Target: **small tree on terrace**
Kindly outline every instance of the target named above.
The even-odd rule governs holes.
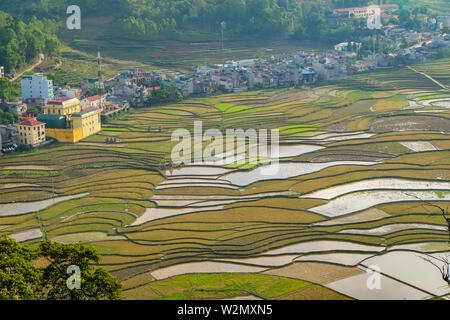
[[[428,262],[434,266],[438,269],[442,276],[442,278],[447,284],[450,288],[450,256],[446,256],[444,257],[443,257],[424,258],[424,260]],[[448,296],[448,293],[445,294],[440,297],[447,296]]]
[[[445,207],[447,208],[441,207],[441,206],[426,200],[424,200],[413,194],[407,194],[419,200],[427,205],[438,209],[441,215],[447,224],[448,228],[449,238],[449,244],[450,242],[450,217],[449,206]]]

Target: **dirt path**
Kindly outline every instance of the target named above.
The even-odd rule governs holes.
[[[410,66],[408,66],[409,69],[413,71],[426,77],[441,87],[446,90],[449,90],[449,88],[445,85],[433,78],[427,74],[423,72],[421,72],[417,70]]]
[[[45,57],[43,53],[39,54],[39,58],[38,61],[26,69],[19,73],[13,78],[11,80],[12,82],[17,80],[19,78],[26,72],[32,71],[33,70],[43,62]]]

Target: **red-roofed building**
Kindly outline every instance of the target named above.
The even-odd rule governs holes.
[[[155,86],[147,88],[148,93],[149,92],[161,90],[161,87],[159,86]]]
[[[74,102],[78,99],[74,98],[71,98],[65,97],[63,98],[61,98],[49,101],[47,104],[50,105],[57,105],[62,106],[72,103],[70,102]]]
[[[99,95],[95,95],[95,96],[86,97],[86,98],[82,100],[81,105],[81,110],[83,111],[88,109],[89,108],[101,108],[101,106],[105,106],[105,100],[104,96]]]
[[[16,125],[18,130],[18,138],[20,144],[35,146],[39,145],[45,141],[45,123],[38,121],[34,118],[24,118],[24,120],[20,122]]]

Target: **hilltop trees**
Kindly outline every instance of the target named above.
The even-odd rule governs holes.
[[[336,7],[367,5],[369,0],[320,0],[308,1],[286,0],[137,0],[111,0],[107,1],[81,0],[77,3],[85,16],[113,15],[114,19],[110,26],[112,32],[129,38],[146,39],[208,39],[215,38],[220,30],[220,24],[223,20],[227,25],[226,39],[244,39],[289,38],[323,40],[333,36],[334,27],[329,26],[325,23],[326,15]],[[13,0],[6,4],[0,5],[0,9],[28,16],[35,15],[48,18],[57,16],[61,19],[66,19],[67,0]],[[342,29],[334,33],[342,33]],[[34,51],[32,45],[29,50]]]
[[[64,245],[47,241],[41,243],[38,248],[34,250],[27,247],[6,236],[0,236],[0,300],[17,300],[21,299],[32,300],[39,299],[62,300],[77,300],[120,299],[120,283],[105,269],[92,266],[99,263],[100,256],[95,248],[78,244]],[[70,269],[71,265],[80,272],[80,287],[70,289],[68,285],[70,281]]]
[[[57,28],[55,24],[49,20],[45,19],[40,21],[33,16],[27,24],[19,18],[0,11],[0,65],[5,67],[6,72],[12,73],[18,70],[25,65],[32,62],[41,52],[47,55],[57,54],[60,43],[55,34]]]

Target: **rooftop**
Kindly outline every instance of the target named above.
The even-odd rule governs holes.
[[[365,10],[369,8],[370,7],[349,7],[351,8],[346,8],[336,9],[333,11],[338,12],[349,12],[357,10]],[[398,8],[398,5],[396,4],[387,4],[379,6],[382,9],[391,9]]]
[[[86,97],[85,99],[89,101],[89,102],[93,102],[101,99],[102,98],[101,95],[93,95],[95,96]]]
[[[85,110],[77,113],[72,114],[72,117],[82,117],[84,115],[91,113],[96,112],[100,113],[101,111],[100,109],[94,108],[89,108]]]
[[[50,101],[46,104],[51,105],[64,105],[68,103],[69,102],[77,102],[78,100],[77,98],[73,98],[63,97],[65,98],[61,98]]]
[[[44,123],[36,120],[37,119],[31,118],[33,119],[27,119],[19,123],[19,125],[27,126],[31,126],[44,125]]]

